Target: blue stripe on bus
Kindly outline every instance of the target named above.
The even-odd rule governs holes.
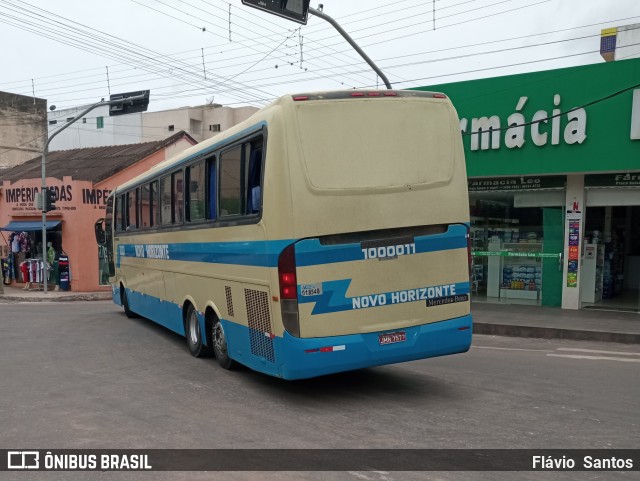
[[[230,357],[256,371],[288,379],[300,379],[357,369],[465,352],[470,348],[472,334],[472,318],[470,314],[462,317],[416,326],[370,333],[310,338],[296,338],[285,332],[283,337],[274,337],[275,363],[252,353],[249,328],[226,319],[221,320],[227,337]],[[130,307],[136,312],[177,333],[185,336],[180,305],[148,295],[126,289]],[[380,346],[379,334],[402,331],[406,333],[406,341]],[[116,303],[120,304],[118,288],[112,290]],[[205,332],[203,316],[199,315],[202,331]]]
[[[363,260],[364,256],[360,243],[333,245],[322,245],[317,238],[303,240],[296,245],[296,266],[307,266],[338,262],[345,262]],[[467,228],[462,224],[450,225],[446,233],[415,237],[415,254],[462,248],[467,248]]]
[[[121,244],[117,252],[117,264],[120,265],[121,257],[137,258],[155,258],[159,259],[211,263],[265,267],[277,267],[280,254],[284,248],[296,241],[295,239],[231,242],[185,243],[157,244]],[[321,245],[317,238],[300,240],[296,246],[296,265],[300,267],[363,260],[364,256],[359,243],[335,245]],[[417,237],[415,239],[415,254],[462,248],[467,248],[466,227],[462,224],[450,225],[447,233]]]
[[[303,285],[298,285],[298,304],[316,302],[313,308],[312,315],[377,307],[400,304],[410,302],[425,302],[435,299],[470,294],[470,282],[464,282],[434,286],[421,286],[409,289],[379,293],[373,293],[361,296],[347,297],[346,293],[351,283],[351,279],[342,279],[322,282],[322,294],[302,296]]]
[[[149,244],[121,244],[118,251],[119,257],[140,258],[157,258],[165,260],[172,260],[254,266],[265,267],[277,267],[279,255],[284,248],[291,244],[295,240],[278,240],[274,241],[254,241],[232,242]],[[166,255],[156,256],[147,250],[150,245],[157,251],[157,246],[166,247]]]

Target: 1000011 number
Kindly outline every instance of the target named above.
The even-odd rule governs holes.
[[[403,244],[386,246],[365,248],[362,249],[365,260],[379,258],[377,259],[390,258],[394,258],[403,255],[416,254],[415,242],[410,244]]]

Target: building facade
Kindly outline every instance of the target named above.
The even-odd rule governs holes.
[[[569,308],[614,308],[640,312],[640,58],[615,62],[423,87],[419,89],[440,91],[450,96],[459,114],[468,171],[473,251],[472,296],[478,301],[533,304]]]
[[[45,99],[30,97],[4,92],[0,92],[0,179],[2,170],[22,163],[33,157],[42,151],[47,130],[46,117],[47,103]]]
[[[12,268],[9,278],[16,284],[25,285],[26,280],[18,268],[22,265],[46,261],[54,268],[61,255],[65,255],[69,258],[71,290],[81,292],[110,289],[106,260],[95,241],[94,224],[100,218],[105,216],[106,200],[112,189],[196,143],[195,139],[184,132],[178,132],[164,140],[138,144],[80,149],[52,152],[47,157],[47,189],[56,192],[56,209],[47,213],[47,238],[43,241],[41,233],[42,224],[41,212],[35,205],[36,194],[41,190],[41,158],[37,157],[20,165],[3,171],[0,189],[0,256],[6,269]],[[49,283],[52,287],[60,281],[52,268],[49,274]],[[32,281],[32,287],[41,287],[44,278],[41,272],[40,278]]]
[[[198,142],[212,137],[238,123],[245,120],[259,109],[252,107],[227,107],[217,104],[212,104],[195,107],[186,107],[164,111],[136,113],[114,116],[109,116],[109,106],[98,107],[55,137],[50,145],[50,150],[62,150],[109,145],[119,145],[155,141],[165,138],[179,131],[185,131]],[[48,117],[48,128],[50,134],[84,110],[87,106],[51,111]]]

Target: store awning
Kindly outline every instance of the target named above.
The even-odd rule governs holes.
[[[5,231],[12,231],[16,232],[29,231],[38,231],[42,229],[42,221],[11,221],[5,226],[0,228],[0,230]],[[52,229],[60,225],[61,221],[59,220],[54,220],[52,221],[46,221],[46,229]]]

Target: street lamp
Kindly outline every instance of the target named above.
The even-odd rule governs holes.
[[[103,105],[116,106],[133,105],[135,104],[141,107],[135,111],[145,110],[149,100],[149,91],[135,92],[133,95],[125,96],[129,94],[113,95],[109,101],[102,100],[90,106],[65,124],[48,137],[43,148],[41,167],[42,188],[41,193],[42,225],[42,243],[43,261],[46,250],[46,205],[45,198],[47,197],[46,174],[46,157],[49,145],[54,137],[91,111]],[[43,281],[43,291],[46,295],[48,291],[48,283],[46,277]],[[119,108],[116,113],[125,113],[127,109]],[[53,104],[49,109],[56,110]],[[110,110],[110,116],[114,114]]]

